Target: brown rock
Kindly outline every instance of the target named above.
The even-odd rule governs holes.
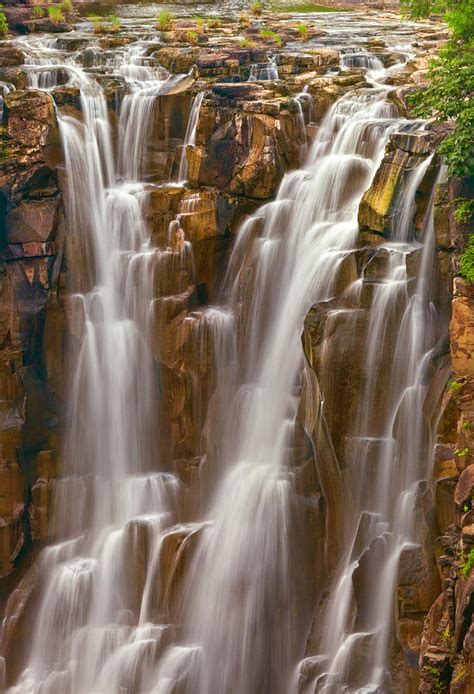
[[[25,61],[23,53],[20,49],[8,44],[0,45],[0,67],[9,67],[14,66],[23,65]]]
[[[458,510],[462,510],[465,503],[471,508],[474,495],[474,465],[469,465],[462,473],[456,486],[454,494],[454,501]]]
[[[54,234],[58,209],[58,200],[53,198],[39,201],[22,201],[19,206],[12,209],[7,215],[5,220],[7,239],[8,243],[18,244],[17,243],[25,244],[31,242],[44,242],[50,240]]]
[[[474,377],[474,300],[466,296],[454,296],[452,303],[452,315],[450,327],[451,345],[451,355],[453,370],[457,375],[463,376]]]
[[[52,96],[42,91],[27,90],[29,91],[14,91],[4,97],[4,101],[7,120],[7,135],[16,143],[33,148],[49,146],[59,147],[59,135],[57,121]]]

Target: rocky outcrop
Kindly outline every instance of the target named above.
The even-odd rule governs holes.
[[[48,513],[48,503],[39,490],[39,482],[54,474],[52,467],[41,463],[49,456],[54,456],[57,445],[58,414],[56,400],[58,393],[49,379],[51,363],[61,358],[58,344],[49,342],[50,309],[57,301],[64,251],[64,216],[57,169],[60,159],[58,128],[51,96],[41,92],[15,91],[5,97],[5,122],[1,145],[6,155],[0,160],[0,224],[2,231],[0,242],[0,316],[0,414],[1,418],[0,439],[2,453],[1,518],[0,578],[6,578],[21,561],[25,549],[33,540],[46,540],[44,515]]]
[[[421,675],[420,692],[444,691],[459,694],[466,694],[474,689],[474,526],[472,509],[474,501],[474,380],[472,370],[472,331],[474,316],[474,294],[471,286],[456,275],[452,282],[453,290],[450,329],[450,350],[452,374],[443,399],[442,415],[439,422],[433,479],[436,491],[435,511],[440,535],[435,546],[435,554],[443,590],[431,607],[425,621],[420,651],[420,665]],[[452,215],[453,201],[462,191],[462,184],[456,181],[438,191],[437,238],[441,248],[450,249],[450,258],[455,274],[458,268],[458,260],[469,232],[469,226],[456,223]]]
[[[213,185],[230,194],[265,200],[275,195],[278,185],[285,171],[299,166],[303,148],[306,142],[306,135],[299,105],[296,101],[279,97],[261,85],[243,84],[217,84],[212,87],[212,95],[205,99],[201,108],[197,131],[196,145],[188,147],[187,154],[190,182],[195,187]]]
[[[421,157],[429,157],[435,149],[435,139],[432,132],[412,132],[410,133],[396,133],[391,135],[384,159],[376,174],[374,181],[364,195],[359,210],[359,224],[363,230],[368,229],[387,238],[393,231],[393,222],[399,200],[398,196],[408,182],[409,175],[419,163]],[[428,180],[426,188],[430,189]],[[420,189],[420,195],[424,192]]]

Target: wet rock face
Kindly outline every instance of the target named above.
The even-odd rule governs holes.
[[[442,592],[432,606],[425,620],[420,651],[420,692],[449,691],[458,694],[466,694],[474,689],[474,572],[474,457],[474,382],[472,370],[471,341],[474,309],[472,288],[460,278],[451,276],[452,290],[450,333],[450,357],[452,375],[441,401],[441,416],[438,427],[438,443],[436,448],[433,474],[436,491],[435,509],[440,536],[436,542],[434,552],[441,581]],[[467,230],[453,219],[453,201],[459,194],[459,183],[453,182],[438,189],[435,201],[435,232],[442,257],[445,247],[450,249],[451,273],[456,272],[459,258],[466,240]]]
[[[2,145],[7,155],[0,160],[0,226],[2,230],[0,240],[0,380],[1,420],[0,433],[2,482],[0,568],[1,578],[9,575],[21,560],[23,550],[33,538],[46,539],[45,522],[38,519],[48,513],[48,500],[32,489],[36,479],[54,474],[52,470],[41,464],[41,457],[57,445],[56,429],[58,420],[54,390],[48,382],[48,362],[53,361],[45,329],[49,308],[57,291],[63,254],[64,230],[62,199],[58,183],[59,145],[58,127],[51,97],[45,93],[30,91],[17,91],[5,96],[4,131]]]
[[[213,87],[213,95],[205,100],[201,109],[197,133],[196,145],[187,149],[190,182],[194,187],[214,185],[228,193],[250,198],[265,199],[273,196],[285,171],[299,166],[306,135],[298,104],[291,100],[274,99],[267,90],[248,84],[218,85]]]
[[[359,224],[363,229],[368,229],[385,237],[389,237],[393,229],[392,224],[396,212],[399,192],[407,181],[411,171],[419,162],[419,158],[428,157],[435,149],[433,133],[417,132],[413,133],[398,133],[392,134],[383,160],[370,187],[364,195],[359,210]]]
[[[215,299],[239,222],[264,202],[273,198],[284,173],[300,166],[307,138],[340,95],[367,84],[360,69],[327,74],[339,65],[339,53],[332,49],[281,50],[259,37],[258,30],[248,30],[256,44],[246,48],[224,45],[191,45],[176,32],[161,38],[167,44],[152,46],[150,56],[175,74],[189,71],[196,63],[200,80],[182,93],[158,97],[144,148],[144,178],[150,183],[145,208],[153,246],[159,250],[153,290],[153,354],[161,388],[160,437],[163,457],[183,482],[188,512],[196,502],[194,484],[202,466],[204,446],[202,432],[215,389],[213,333],[200,308]],[[48,540],[48,525],[58,465],[58,433],[67,387],[67,361],[72,341],[81,338],[68,302],[67,267],[77,261],[70,241],[77,231],[67,227],[64,216],[59,137],[54,105],[63,113],[81,119],[80,93],[75,87],[59,86],[51,94],[22,90],[26,85],[23,54],[15,48],[1,46],[0,77],[18,88],[5,98],[5,126],[2,141],[8,155],[0,161],[0,443],[0,577],[12,576],[31,542],[40,546]],[[360,208],[361,249],[345,258],[335,284],[340,295],[359,279],[364,283],[359,301],[313,307],[307,316],[304,335],[314,383],[305,397],[320,408],[319,387],[326,396],[324,416],[314,426],[324,444],[316,454],[324,459],[325,477],[318,482],[303,425],[299,421],[302,450],[294,454],[302,505],[310,506],[315,537],[324,536],[327,524],[338,538],[343,531],[340,468],[349,447],[346,440],[358,395],[364,387],[363,351],[373,282],[383,281],[389,259],[377,245],[389,232],[397,191],[416,160],[427,157],[434,147],[431,134],[394,134],[382,165]],[[443,678],[452,670],[461,672],[474,636],[465,626],[470,613],[470,586],[459,592],[460,613],[453,631],[464,645],[459,666],[432,636],[430,629],[446,629],[447,598],[429,613],[422,638],[422,620],[439,588],[429,550],[433,518],[419,513],[426,543],[403,552],[397,584],[399,615],[397,626],[404,676],[416,683],[418,675],[417,658],[422,642],[422,671],[428,685],[433,687],[432,669],[439,666]],[[444,532],[463,515],[457,540],[468,552],[474,540],[473,519],[462,509],[470,495],[457,503],[452,500],[463,459],[454,450],[468,447],[465,428],[453,434],[450,421],[468,422],[468,407],[461,397],[454,414],[444,416],[443,425],[450,432],[439,448],[436,517]],[[167,535],[160,561],[162,601],[154,606],[163,619],[180,620],[182,606],[179,594],[202,528],[178,526]],[[471,339],[467,314],[471,299],[466,289],[459,289],[459,307],[452,306],[453,364],[458,375],[469,373]],[[187,147],[190,185],[163,186],[155,185],[176,177],[193,95],[206,90],[197,125],[196,143]],[[437,245],[448,254],[457,246],[444,210],[450,204],[448,191],[440,189],[438,201]],[[123,79],[98,74],[114,124],[126,94]],[[31,589],[22,581],[13,600],[8,647],[12,651],[23,627],[14,604],[28,605]],[[280,81],[244,82],[253,63],[267,68],[269,55],[275,51]],[[143,590],[145,557],[149,540],[144,529],[138,527],[139,543],[133,562],[138,597]],[[367,551],[365,563],[356,577],[358,606],[370,599],[363,586],[373,558]],[[61,47],[82,50],[83,65],[93,67],[94,54],[82,40],[75,44],[64,39]],[[307,105],[293,98],[306,87],[313,98],[312,127]],[[335,391],[328,366],[347,365]],[[321,547],[314,579],[323,585],[325,556]],[[103,50],[125,43],[129,38],[104,39]],[[294,29],[281,29],[284,43],[298,39]],[[406,76],[423,69],[423,64],[412,64],[401,77],[404,85]],[[388,65],[391,59],[379,43],[372,46]],[[368,450],[367,476],[372,475],[373,450]],[[367,637],[356,656],[373,647]],[[382,417],[384,379],[379,384]],[[192,259],[185,243],[192,243]]]

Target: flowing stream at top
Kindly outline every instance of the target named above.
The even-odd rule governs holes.
[[[372,85],[341,97],[326,116],[300,170],[285,175],[275,201],[266,204],[243,224],[231,257],[224,287],[225,307],[202,310],[201,316],[214,332],[217,381],[213,405],[226,415],[222,427],[208,421],[206,432],[219,460],[215,488],[203,523],[193,526],[200,539],[188,576],[179,631],[156,617],[156,594],[164,539],[180,518],[180,482],[173,474],[156,471],[153,411],[158,394],[151,351],[153,298],[165,254],[151,245],[143,208],[146,198],[145,147],[155,101],[170,78],[161,70],[145,66],[132,51],[120,69],[129,86],[119,118],[120,148],[116,154],[104,91],[83,70],[68,63],[64,70],[80,86],[83,121],[59,114],[67,182],[67,218],[79,267],[70,307],[79,338],[71,391],[70,427],[55,517],[56,544],[43,551],[39,563],[41,599],[26,666],[12,692],[73,692],[79,694],[120,691],[165,694],[288,694],[297,664],[304,652],[314,598],[308,585],[304,546],[308,544],[299,489],[299,461],[312,445],[304,429],[300,407],[305,368],[300,337],[305,316],[312,304],[333,300],[346,257],[357,245],[359,202],[373,179],[391,132],[417,130],[423,125],[399,118],[382,82],[385,73],[379,61],[362,56]],[[432,217],[427,217],[423,246],[412,238],[414,195],[426,168],[414,171],[400,206],[393,243],[386,244],[390,260],[389,278],[374,291],[368,355],[376,355],[392,306],[404,303],[396,334],[386,416],[382,426],[373,502],[364,506],[364,489],[353,506],[356,535],[350,537],[339,570],[334,596],[328,603],[316,691],[384,691],[394,569],[404,545],[415,542],[411,509],[430,443],[419,414],[426,389],[426,368],[436,335],[430,297],[430,272],[433,250]],[[353,546],[366,548],[379,538],[383,544],[378,587],[370,585],[374,598],[363,625],[353,623],[351,577],[357,563]],[[354,437],[362,447],[375,436],[369,432],[370,407],[379,371],[374,367],[367,384]],[[376,635],[355,686],[347,673],[355,641]],[[407,292],[406,254],[422,248],[415,291]],[[193,142],[203,94],[195,98],[186,141]],[[170,226],[170,246],[186,249],[178,219]],[[343,57],[347,64],[356,65],[359,53]],[[360,460],[354,460],[353,477],[357,480]],[[187,178],[183,160],[178,179]]]

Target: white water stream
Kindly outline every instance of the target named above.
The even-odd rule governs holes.
[[[119,147],[116,153],[104,91],[81,67],[67,62],[66,74],[81,90],[82,121],[59,115],[67,183],[67,216],[79,270],[70,305],[79,338],[71,389],[70,429],[64,453],[64,476],[59,485],[53,533],[58,543],[44,550],[39,561],[41,599],[25,668],[10,692],[18,694],[117,692],[168,694],[289,694],[298,661],[303,657],[314,597],[306,593],[306,538],[298,487],[296,438],[301,427],[299,407],[304,365],[301,337],[304,319],[312,304],[333,300],[346,256],[357,246],[359,203],[381,162],[390,133],[420,129],[423,125],[399,118],[382,85],[385,70],[378,59],[355,53],[343,57],[349,66],[361,61],[373,86],[343,95],[327,114],[300,170],[285,175],[275,200],[261,207],[241,228],[226,275],[224,308],[208,308],[197,313],[196,346],[210,333],[214,346],[214,399],[204,432],[217,460],[214,494],[205,500],[205,516],[189,526],[182,525],[181,484],[175,475],[161,470],[155,454],[157,382],[151,348],[154,290],[165,253],[151,245],[143,208],[146,198],[146,144],[155,102],[170,78],[155,66],[146,66],[131,49],[119,70],[129,86],[118,117]],[[349,534],[326,613],[319,672],[308,691],[387,691],[387,651],[392,621],[391,599],[400,551],[416,540],[411,506],[428,464],[429,442],[420,413],[426,389],[426,368],[436,335],[430,290],[433,243],[432,216],[427,216],[423,246],[412,237],[415,192],[431,160],[426,159],[406,185],[392,243],[385,244],[390,258],[388,277],[374,292],[366,360],[371,372],[353,436],[361,443],[373,437],[370,410],[377,378],[377,355],[392,308],[402,300],[403,308],[396,329],[386,417],[378,437],[381,442],[372,506],[364,505],[365,489],[353,501],[353,531],[365,513],[371,516],[363,531]],[[166,543],[176,530],[199,538],[184,588],[179,627],[170,626],[161,613],[160,574]],[[351,576],[357,565],[352,545],[367,549],[379,536],[384,546],[372,603],[361,629],[353,621]],[[374,634],[375,638],[354,685],[350,666],[356,644]],[[422,249],[415,290],[410,293],[405,268],[407,254]],[[194,145],[203,91],[195,99],[184,141]],[[189,254],[177,219],[171,226],[169,246]],[[50,73],[33,70],[30,85],[48,89],[56,85]],[[181,161],[179,181],[187,178],[186,163]],[[353,479],[358,480],[360,460],[354,460]]]

